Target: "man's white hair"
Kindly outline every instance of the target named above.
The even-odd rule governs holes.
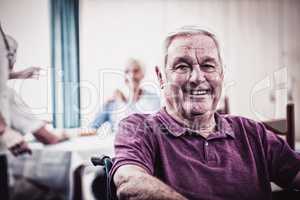
[[[180,28],[175,30],[175,31],[169,33],[165,38],[163,45],[163,65],[165,68],[167,64],[168,54],[168,49],[170,45],[175,38],[179,36],[184,36],[189,37],[195,35],[204,35],[210,37],[214,42],[216,46],[217,47],[219,60],[222,68],[223,70],[223,57],[221,49],[220,44],[216,36],[213,32],[203,28],[199,26],[184,26]]]

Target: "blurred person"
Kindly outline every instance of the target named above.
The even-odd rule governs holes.
[[[100,110],[91,124],[90,127],[92,129],[96,132],[99,127],[106,122],[111,123],[112,131],[116,131],[119,121],[123,118],[133,113],[153,113],[159,110],[160,106],[160,101],[157,95],[146,90],[141,88],[141,82],[144,77],[144,69],[141,63],[136,59],[130,58],[126,63],[124,68],[125,78],[125,83],[129,90],[129,95],[125,96],[122,91],[118,90],[118,89],[114,91],[113,97],[104,104],[103,109]],[[99,191],[106,181],[101,174],[97,174],[95,178],[92,183],[92,190],[95,198],[100,200],[103,195],[103,191]]]
[[[144,77],[144,68],[139,60],[131,58],[126,61],[124,69],[125,77],[124,81],[129,90],[129,95],[125,96],[123,92],[119,89],[115,90],[112,98],[105,103],[103,107],[98,113],[90,125],[90,128],[96,130],[104,123],[108,121],[111,125],[114,132],[118,126],[118,122],[123,118],[133,113],[153,113],[160,109],[160,102],[159,98],[156,94],[141,88],[141,83]]]
[[[44,144],[56,144],[68,138],[63,131],[59,132],[49,127],[45,121],[36,118],[30,109],[30,108],[12,88],[7,87],[8,100],[10,105],[10,109],[11,123],[12,128],[24,134],[28,133],[32,133],[36,139]],[[16,60],[18,45],[17,41],[11,36],[5,35],[7,42],[8,46],[9,66],[9,79],[22,79],[39,78],[39,71],[42,69],[38,67],[30,67],[20,71],[14,71],[14,67]]]
[[[271,181],[284,188],[295,188],[300,189],[300,155],[292,150],[285,140],[265,128],[264,124],[243,117],[228,115],[221,115],[216,112],[216,107],[219,101],[223,85],[223,63],[219,45],[215,35],[208,31],[195,27],[184,27],[166,36],[164,47],[164,62],[161,68],[156,67],[156,73],[164,95],[166,106],[155,114],[133,114],[121,121],[115,140],[115,158],[113,166],[110,172],[111,178],[116,187],[116,194],[118,199],[159,200],[163,199],[174,200],[198,200],[202,199],[225,200],[259,200],[272,199],[271,192]]]
[[[24,153],[31,153],[30,149],[29,149],[27,144],[20,133],[10,128],[9,111],[9,102],[7,97],[6,82],[8,78],[9,74],[8,69],[8,58],[7,45],[7,41],[4,40],[5,36],[0,23],[0,191],[1,197],[5,200],[9,200],[9,195],[8,172],[7,174],[8,169],[6,153],[6,149],[9,149],[14,155],[18,155]]]
[[[10,111],[9,100],[9,93],[7,89],[6,81],[8,80],[9,74],[9,68],[8,68],[10,61],[10,55],[7,50],[9,45],[5,35],[2,28],[0,23],[0,58],[1,56],[0,63],[0,140],[0,151],[3,152],[6,146],[14,155],[18,155],[26,152],[31,153],[27,145],[18,131],[11,129]]]
[[[22,136],[16,130],[12,130],[10,126],[11,125],[10,114],[10,108],[9,104],[10,104],[8,96],[9,96],[6,83],[9,77],[9,66],[11,58],[10,52],[8,51],[9,47],[9,43],[8,42],[5,34],[0,23],[0,57],[1,55],[0,64],[0,134],[1,138],[0,145],[0,149],[4,150],[5,146],[10,150],[11,150],[13,154],[17,155],[24,152],[30,152],[27,145],[24,141]]]
[[[10,188],[9,185],[9,177],[12,181],[12,176],[8,177],[8,167],[6,155],[6,149],[10,150],[13,155],[16,156],[26,153],[31,154],[31,151],[24,139],[23,135],[29,132],[33,133],[38,140],[45,144],[55,144],[65,139],[65,135],[55,135],[46,129],[45,122],[34,118],[33,114],[29,112],[24,113],[20,107],[26,107],[29,111],[29,107],[23,103],[21,99],[15,92],[15,91],[7,86],[7,80],[10,78],[33,78],[35,73],[40,70],[37,68],[30,68],[17,72],[12,71],[14,66],[17,48],[17,43],[12,37],[5,34],[0,23],[0,105],[0,189],[1,199],[5,200],[12,199],[10,200],[25,199],[61,199],[58,195],[45,188],[43,188],[25,178],[21,178],[14,180],[14,187]]]

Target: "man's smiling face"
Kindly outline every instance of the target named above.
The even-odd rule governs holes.
[[[170,105],[176,112],[185,117],[192,118],[198,115],[202,115],[208,112],[214,112],[220,97],[222,89],[223,77],[221,62],[219,58],[218,49],[214,41],[211,37],[201,34],[195,34],[197,35],[185,36],[176,36],[172,41],[168,49],[165,70],[166,77],[165,88],[166,103]]]

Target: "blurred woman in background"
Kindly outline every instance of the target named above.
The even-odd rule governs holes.
[[[125,64],[124,70],[125,76],[125,83],[129,90],[129,95],[125,96],[123,92],[119,90],[115,90],[113,97],[105,103],[103,107],[98,113],[90,125],[90,128],[97,130],[103,124],[106,122],[110,123],[113,131],[117,130],[118,122],[125,117],[133,113],[152,113],[160,109],[160,100],[157,94],[151,92],[141,88],[141,83],[144,77],[144,68],[140,61],[131,57]]]

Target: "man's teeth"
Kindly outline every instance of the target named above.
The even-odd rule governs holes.
[[[195,90],[190,92],[192,93],[190,94],[195,95],[204,95],[209,94],[209,90]]]

